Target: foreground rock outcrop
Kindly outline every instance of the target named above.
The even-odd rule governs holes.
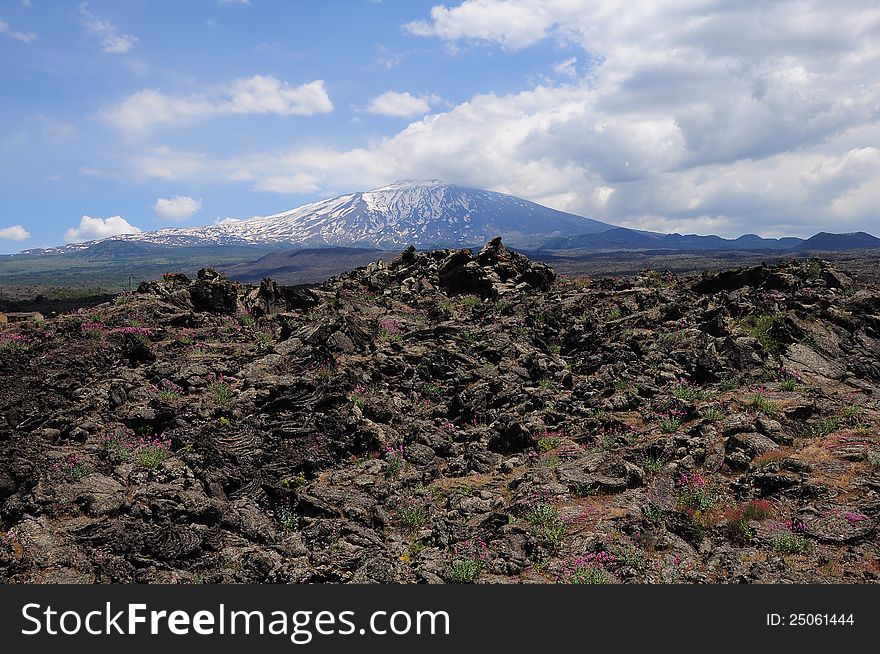
[[[823,261],[793,262],[688,278],[648,271],[629,279],[558,278],[550,268],[508,250],[496,238],[480,251],[405,251],[390,263],[378,262],[313,287],[243,286],[207,269],[194,280],[173,273],[113,302],[46,322],[7,327],[0,336],[0,579],[13,582],[709,582],[877,582],[880,502],[880,287],[855,282]]]

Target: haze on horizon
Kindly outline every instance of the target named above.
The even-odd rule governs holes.
[[[185,3],[94,0],[88,3],[3,0],[0,4],[0,75],[5,93],[0,109],[0,253],[175,226],[207,225],[224,219],[273,214],[340,193],[367,190],[398,179],[427,178],[508,193],[561,210],[628,227],[664,232],[809,236],[818,231],[875,231],[880,201],[880,8],[871,1],[808,2],[513,0],[400,1],[360,0],[306,5],[266,0],[195,0]]]

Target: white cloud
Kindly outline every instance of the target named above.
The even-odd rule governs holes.
[[[6,21],[0,20],[0,33],[19,41],[27,43],[33,41],[36,37],[36,35],[32,33],[24,33],[13,30]]]
[[[577,57],[572,57],[556,64],[553,69],[557,75],[573,78],[577,78],[578,74],[576,69]]]
[[[231,100],[217,109],[222,113],[249,114],[307,115],[332,112],[333,106],[322,80],[318,80],[292,88],[287,82],[280,81],[272,76],[256,75],[252,78],[236,80],[230,87]]]
[[[65,236],[65,242],[81,242],[102,239],[125,234],[132,234],[141,233],[140,229],[130,224],[120,216],[115,216],[104,219],[91,217],[83,215],[78,226],[67,230]]]
[[[102,119],[124,131],[132,133],[141,132],[155,125],[180,125],[202,117],[239,114],[307,115],[332,112],[333,106],[323,81],[319,80],[293,87],[271,76],[256,75],[250,78],[236,80],[210,95],[171,96],[154,90],[145,90],[135,93],[118,104],[102,110],[99,114]]]
[[[431,10],[429,20],[414,21],[404,26],[412,34],[422,36],[435,36],[452,41],[461,39],[494,41],[512,49],[523,48],[543,38],[554,23],[554,17],[543,1],[469,0],[449,10],[445,5],[434,6]]]
[[[9,227],[0,228],[0,239],[16,241],[23,241],[29,239],[31,235],[22,225],[14,225]]]
[[[555,71],[577,75],[508,94],[481,93],[447,110],[417,119],[395,134],[355,149],[307,148],[215,158],[206,154],[155,148],[127,162],[135,177],[200,178],[235,180],[266,191],[327,193],[367,188],[404,177],[425,177],[507,192],[598,219],[642,229],[712,231],[729,236],[750,232],[805,235],[832,227],[875,231],[880,179],[880,77],[880,11],[873,2],[852,0],[830,3],[808,0],[774,3],[675,2],[592,0],[467,0],[452,7],[436,6],[426,20],[407,26],[411,32],[466,45],[474,40],[512,50],[550,38],[578,57]]]
[[[426,114],[430,111],[432,103],[439,99],[435,96],[415,96],[407,92],[388,91],[372,99],[367,109],[371,113],[399,117],[409,117]]]
[[[83,23],[87,31],[96,38],[103,52],[110,54],[125,54],[133,48],[139,40],[135,37],[127,34],[122,34],[113,23],[90,12],[86,3],[82,3],[79,8]]]
[[[201,200],[195,199],[191,197],[178,195],[171,198],[158,198],[154,206],[154,210],[158,218],[161,220],[174,222],[187,220],[197,213],[201,208]]]
[[[102,51],[111,54],[124,54],[131,50],[137,42],[138,38],[128,35],[111,35],[102,40]]]

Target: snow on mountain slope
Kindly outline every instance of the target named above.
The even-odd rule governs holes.
[[[370,191],[344,195],[313,203],[276,215],[231,221],[206,227],[174,228],[114,237],[115,240],[171,245],[195,245],[244,244],[311,247],[350,246],[397,249],[410,244],[421,246],[445,246],[478,245],[499,234],[508,244],[523,246],[536,245],[545,237],[594,233],[610,229],[611,225],[556,210],[506,194],[460,187],[432,180],[398,182]],[[65,248],[83,248],[79,245]]]

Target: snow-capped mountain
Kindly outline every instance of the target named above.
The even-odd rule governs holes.
[[[613,226],[598,221],[559,211],[507,194],[461,187],[432,180],[397,182],[371,191],[348,194],[309,204],[275,215],[228,221],[211,226],[167,229],[115,237],[111,240],[181,246],[234,244],[291,247],[353,246],[397,249],[411,244],[419,246],[445,246],[478,245],[499,234],[508,244],[523,246],[534,245],[551,236],[579,235],[604,231]],[[79,244],[55,250],[81,249],[92,244]]]

